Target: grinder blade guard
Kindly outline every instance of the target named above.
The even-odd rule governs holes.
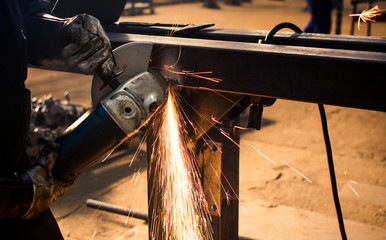
[[[59,137],[56,140],[60,145],[59,155],[52,170],[54,177],[63,181],[75,181],[80,174],[93,165],[107,157],[116,148],[139,130],[151,117],[157,109],[157,106],[161,106],[166,96],[167,85],[165,80],[161,75],[154,71],[148,70],[148,68],[152,47],[152,43],[129,43],[116,48],[113,52],[116,63],[114,70],[116,78],[112,80],[117,81],[115,90],[108,86],[100,88],[106,84],[97,76],[94,77],[92,87],[92,98],[94,107],[86,113],[73,124]]]

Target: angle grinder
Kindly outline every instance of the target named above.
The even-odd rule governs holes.
[[[52,170],[54,177],[63,181],[72,181],[76,180],[78,176],[91,166],[109,156],[115,148],[132,136],[146,123],[162,104],[167,95],[166,93],[167,85],[165,79],[161,75],[154,71],[148,69],[152,47],[152,43],[129,43],[112,50],[116,65],[111,76],[102,76],[100,69],[94,77],[92,85],[92,96],[93,108],[86,113],[70,126],[56,141],[61,145],[58,157]]]

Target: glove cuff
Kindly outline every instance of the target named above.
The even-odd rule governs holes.
[[[23,219],[27,219],[30,220],[35,218],[41,214],[44,211],[49,208],[49,207],[54,200],[51,194],[49,193],[52,193],[52,189],[50,189],[52,184],[39,184],[38,180],[36,184],[34,181],[34,177],[32,176],[27,172],[26,174],[31,180],[32,178],[33,186],[33,197],[29,208],[26,213],[22,216]],[[40,166],[36,166],[36,168],[42,168],[38,170],[45,171],[41,166]]]

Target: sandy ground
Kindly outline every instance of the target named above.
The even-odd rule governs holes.
[[[338,227],[332,197],[320,120],[317,106],[313,104],[278,100],[273,106],[265,109],[262,131],[248,130],[243,132],[241,138],[240,169],[240,236],[256,239],[339,239]],[[386,114],[372,111],[326,106],[328,121],[334,156],[339,193],[349,239],[386,239]],[[130,168],[129,164],[142,136],[137,136],[127,150],[116,152],[107,161],[97,164],[82,175],[73,189],[54,203],[52,208],[66,240],[94,239],[147,239],[147,226],[144,221],[86,208],[85,201],[89,198],[100,200],[130,208],[136,211],[147,212],[146,147],[140,146],[140,154],[135,158]],[[156,14],[131,17],[123,17],[120,21],[133,21],[179,23],[189,23],[210,22],[221,28],[270,30],[274,25],[284,21],[292,22],[302,27],[307,23],[309,16],[304,10],[306,1],[298,0],[274,1],[256,0],[252,3],[244,3],[242,7],[221,6],[221,10],[203,9],[201,3],[182,4],[159,7],[155,8]],[[62,98],[65,90],[69,90],[72,102],[90,106],[90,90],[92,77],[88,76],[50,71],[30,69],[27,85],[32,91],[33,96],[40,96],[50,93],[57,98]],[[343,22],[343,33],[348,35],[350,27],[349,9],[349,1],[345,1],[345,10]],[[386,23],[378,22],[373,25],[373,35],[386,37]],[[274,164],[255,152],[249,145],[253,145],[273,160]],[[285,165],[286,161],[313,182],[307,180]],[[365,27],[359,34],[365,35]]]

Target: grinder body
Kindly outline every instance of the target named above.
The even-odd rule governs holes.
[[[94,78],[93,87],[93,100],[96,105],[69,127],[56,141],[61,145],[58,157],[52,170],[54,177],[62,181],[75,181],[80,174],[93,165],[107,157],[116,148],[139,130],[147,122],[157,109],[163,102],[166,97],[166,90],[167,86],[163,77],[156,72],[148,71],[146,66],[146,71],[138,73],[138,69],[133,69],[134,75],[128,72],[128,66],[127,61],[130,61],[130,56],[127,58],[122,58],[124,52],[131,52],[132,46],[117,49],[117,50],[123,60],[117,62],[116,70],[125,73],[118,75],[117,80],[116,88],[108,90],[106,95],[106,89],[101,90],[99,86],[105,84],[99,83],[100,79],[98,77]],[[147,51],[150,58],[151,49]]]

